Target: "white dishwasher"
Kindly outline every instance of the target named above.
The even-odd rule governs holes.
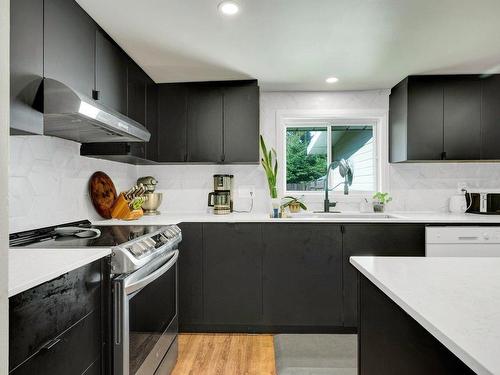
[[[436,226],[434,227],[426,227],[426,257],[500,257],[500,227],[496,226]]]

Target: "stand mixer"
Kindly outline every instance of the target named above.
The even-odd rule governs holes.
[[[142,206],[143,212],[144,210],[144,215],[158,215],[161,213],[157,210],[161,204],[162,200],[162,193],[155,193],[156,186],[158,182],[154,177],[150,176],[146,176],[138,179],[137,182],[138,185],[141,184],[146,188],[145,196],[146,200]]]

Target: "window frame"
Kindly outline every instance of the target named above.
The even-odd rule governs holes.
[[[294,111],[276,111],[276,141],[278,160],[278,191],[281,196],[290,195],[300,195],[314,201],[322,201],[325,191],[288,191],[286,181],[286,130],[290,127],[327,127],[327,166],[331,163],[331,141],[332,126],[350,124],[359,125],[360,123],[373,126],[375,147],[374,146],[375,191],[387,191],[388,187],[388,149],[382,145],[388,145],[387,123],[388,115],[387,111],[341,110],[330,110],[326,111],[318,110],[298,110]],[[362,198],[371,198],[374,191],[353,191],[347,196],[340,191],[333,191],[329,194],[337,201],[358,201]],[[330,184],[332,178],[330,174]]]

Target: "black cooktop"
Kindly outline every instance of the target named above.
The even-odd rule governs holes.
[[[160,226],[127,225],[93,226],[89,220],[85,220],[75,222],[11,234],[9,237],[9,247],[16,247],[41,248],[74,248],[97,247],[109,247],[119,245],[146,234],[158,230]],[[95,228],[100,230],[100,235],[88,238],[81,238],[74,236],[61,236],[56,234],[55,227],[70,227]]]

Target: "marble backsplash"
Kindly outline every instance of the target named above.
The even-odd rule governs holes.
[[[88,193],[88,181],[93,172],[101,170],[109,174],[118,189],[125,189],[136,181],[136,166],[94,159],[80,156],[80,144],[74,142],[52,137],[38,136],[10,136],[9,198],[9,225],[10,233],[84,219],[95,219],[99,217],[93,208]]]

